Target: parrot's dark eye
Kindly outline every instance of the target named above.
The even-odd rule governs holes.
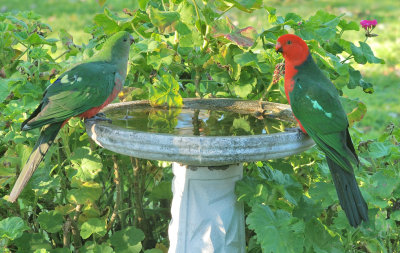
[[[127,40],[127,38],[124,38],[123,41],[126,42]]]
[[[287,42],[288,45],[292,44],[292,43],[289,39]]]

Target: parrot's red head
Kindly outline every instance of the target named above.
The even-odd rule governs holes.
[[[309,49],[307,45],[303,39],[298,36],[291,34],[287,34],[280,36],[277,41],[276,47],[275,47],[277,52],[281,52],[282,53],[286,63],[295,66],[302,64],[307,58],[309,54]]]

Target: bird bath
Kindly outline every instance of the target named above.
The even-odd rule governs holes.
[[[262,106],[267,115],[260,119],[257,114],[261,107],[258,101],[246,101],[230,99],[184,99],[182,108],[173,108],[151,107],[147,100],[112,104],[103,109],[107,117],[113,120],[112,124],[102,121],[94,120],[86,122],[86,132],[98,145],[115,152],[139,158],[173,162],[172,167],[174,177],[172,187],[173,197],[171,210],[172,218],[169,228],[170,252],[245,252],[244,217],[242,204],[237,202],[234,192],[235,182],[242,178],[243,162],[261,161],[285,157],[305,151],[314,145],[313,141],[299,131],[292,129],[295,123],[289,106],[280,104],[263,102]],[[290,128],[289,132],[284,130]]]

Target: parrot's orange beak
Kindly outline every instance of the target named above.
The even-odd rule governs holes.
[[[133,37],[134,36],[130,35],[130,44],[133,44],[135,42]]]
[[[278,42],[277,43],[275,47],[277,54],[278,52],[282,53],[283,52],[281,44]]]

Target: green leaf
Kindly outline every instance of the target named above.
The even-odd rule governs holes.
[[[117,23],[109,18],[106,14],[96,14],[94,18],[94,22],[99,26],[103,27],[105,33],[108,34],[108,35],[113,34],[119,31],[119,27]]]
[[[154,25],[159,28],[160,32],[163,33],[165,32],[168,33],[175,31],[174,25],[175,25],[178,20],[179,22],[180,16],[179,12],[172,11],[161,11],[151,6],[148,10],[150,19],[153,25]]]
[[[350,67],[349,72],[350,77],[349,80],[348,87],[351,89],[353,89],[360,85],[360,81],[362,77],[360,71],[353,69],[355,68]]]
[[[105,243],[101,244],[100,245],[95,243],[92,241],[87,241],[83,247],[79,249],[79,252],[84,253],[114,253],[115,251],[109,246]]]
[[[385,170],[376,172],[371,178],[372,187],[367,188],[371,195],[375,196],[379,196],[379,198],[382,198],[387,200],[392,197],[392,192],[398,187],[399,183],[400,183],[398,179],[396,178],[394,173],[388,169]],[[385,152],[380,149],[384,149],[381,147],[379,147],[379,151],[375,152],[380,152],[384,153]],[[370,152],[370,154],[376,153],[374,152]]]
[[[103,166],[101,158],[98,154],[93,154],[89,147],[78,147],[72,154],[70,158],[74,168],[77,170],[77,174],[74,176],[84,181],[91,180],[95,179],[101,171]]]
[[[278,210],[274,213],[268,206],[261,205],[257,205],[252,207],[252,211],[248,216],[246,221],[250,228],[254,230],[258,236],[257,235],[257,240],[260,244],[263,252],[286,253],[294,252],[295,253],[303,251],[304,241],[304,222],[293,217],[287,212],[282,210]]]
[[[10,93],[8,86],[8,84],[7,79],[1,79],[0,77],[0,103],[2,103],[7,97]]]
[[[36,33],[32,33],[26,40],[26,42],[32,45],[37,45],[46,44],[50,45],[55,43],[55,42],[59,40],[55,39],[46,39],[42,36]]]
[[[238,199],[238,201],[243,201],[251,206],[264,202],[267,198],[268,196],[268,192],[267,187],[262,183],[264,182],[260,182],[254,178],[252,177],[246,176],[241,180],[236,182],[235,188],[235,192]]]
[[[364,81],[366,80],[361,79],[360,81],[360,85],[363,89],[364,92],[370,94],[372,94],[374,91],[373,85],[371,83]]]
[[[88,202],[93,202],[97,200],[98,200],[102,193],[102,189],[100,185],[100,184],[93,182],[83,182],[75,179],[72,183],[73,187],[78,187],[77,189],[73,189],[68,191],[67,196],[68,201],[73,204],[85,204]]]
[[[170,66],[173,61],[173,59],[175,52],[174,50],[163,47],[162,48],[150,54],[148,54],[147,61],[148,64],[152,66],[156,69],[160,69],[160,67],[164,64],[168,66],[169,64]]]
[[[240,10],[245,12],[249,12],[250,13],[257,9],[261,8],[262,4],[262,0],[224,0],[224,1],[234,6]]]
[[[258,59],[257,60],[257,55],[252,52],[244,52],[246,53],[235,55],[234,57],[234,61],[238,64],[243,67],[244,66],[256,66]]]
[[[19,217],[10,217],[0,221],[0,238],[7,238],[11,240],[13,240],[22,236],[23,232],[28,229],[29,229],[25,224],[25,222]]]
[[[171,186],[171,182],[167,181],[162,181],[152,189],[152,190],[149,197],[152,199],[156,200],[167,199],[172,199],[172,193]]]
[[[344,31],[348,30],[352,30],[359,31],[359,27],[360,27],[358,23],[354,21],[345,22],[347,21],[345,20],[341,19],[338,26]]]
[[[400,221],[400,210],[398,210],[394,211],[394,212],[390,214],[390,218],[396,221]]]
[[[162,253],[164,252],[160,249],[148,249],[150,250],[145,250],[144,253]]]
[[[390,147],[384,143],[380,142],[372,142],[372,143],[368,145],[369,154],[371,158],[382,158],[380,157],[388,156],[390,153]]]
[[[338,199],[334,185],[332,183],[322,182],[317,182],[310,188],[309,193],[312,199],[316,201],[321,201],[322,207],[326,208],[327,207],[333,204]]]
[[[357,99],[351,99],[344,97],[340,97],[340,100],[342,104],[347,115],[350,126],[351,126],[356,122],[361,121],[365,115],[367,111],[367,108],[365,104]]]
[[[137,253],[141,252],[142,247],[141,242],[145,237],[144,233],[139,229],[136,228],[132,226],[131,226],[116,232],[110,237],[110,242],[116,251],[116,252],[127,253],[131,252],[133,253]]]
[[[163,75],[161,79],[156,81],[151,87],[150,85],[149,96],[150,102],[152,106],[161,105],[166,105],[170,107],[178,107],[182,106],[182,98],[179,92],[179,86],[178,82],[174,79],[172,75]]]
[[[252,91],[254,86],[255,87],[257,83],[257,81],[256,77],[251,70],[247,70],[245,67],[241,73],[239,81],[235,82],[234,90],[236,95],[242,98],[246,98]]]
[[[225,84],[230,82],[231,80],[229,73],[225,70],[221,68],[216,65],[212,65],[209,71],[210,74],[213,80],[222,84]]]
[[[354,56],[354,59],[357,63],[364,64],[368,62],[371,63],[378,63],[383,64],[384,62],[383,60],[376,57],[374,55],[371,49],[367,43],[359,41],[360,47],[355,46],[353,43],[351,43],[350,48]]]
[[[60,231],[63,225],[63,216],[59,213],[53,210],[54,211],[45,212],[41,212],[38,217],[37,220],[39,223],[42,229],[43,229],[50,233],[55,233]]]
[[[339,235],[325,226],[318,220],[314,218],[306,223],[304,234],[305,234],[305,246],[308,252],[321,252],[340,253],[345,251],[342,246],[341,239]]]
[[[100,236],[104,236],[106,233],[106,224],[104,220],[103,219],[95,218],[91,218],[82,224],[80,234],[83,239],[87,239],[88,238],[93,234]]]
[[[367,43],[363,42],[360,41],[359,43],[363,54],[368,62],[371,63],[377,63],[384,64],[385,62],[381,59],[378,58],[374,56],[374,53],[373,53],[371,48],[370,47]]]
[[[18,251],[21,252],[31,252],[37,249],[44,249],[51,250],[52,248],[49,242],[45,239],[44,234],[38,233],[32,233],[24,232],[22,236],[15,240],[14,241],[15,245],[18,247]]]
[[[112,12],[107,8],[104,9],[104,14],[110,19],[117,23],[118,26],[121,26],[126,23],[130,23],[133,19],[134,18],[133,16],[125,15],[125,17],[121,17]]]
[[[59,33],[59,37],[64,47],[69,48],[74,45],[73,39],[72,35],[68,33],[65,29],[60,29]]]
[[[306,221],[310,220],[315,217],[319,217],[323,209],[320,202],[307,197],[307,196],[303,195],[300,200],[297,206],[296,205],[293,211],[293,216]]]

